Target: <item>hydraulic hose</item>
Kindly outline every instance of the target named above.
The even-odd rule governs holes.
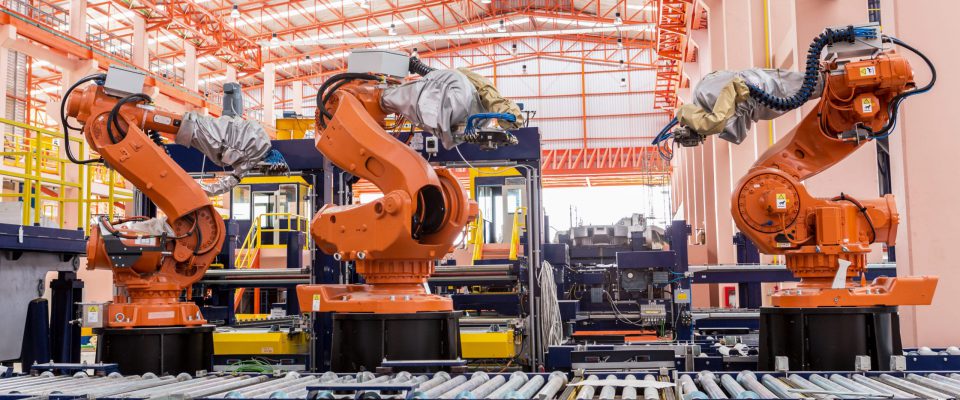
[[[103,158],[96,158],[85,160],[80,160],[75,157],[70,146],[70,130],[74,130],[81,131],[83,128],[71,126],[68,121],[65,110],[68,99],[72,92],[83,83],[96,80],[98,84],[102,84],[106,78],[106,74],[99,73],[87,76],[79,80],[69,87],[63,96],[60,107],[60,118],[63,131],[64,139],[65,152],[68,158],[72,163],[79,164],[87,164],[99,162],[103,162]]]

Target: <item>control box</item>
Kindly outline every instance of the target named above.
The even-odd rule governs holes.
[[[109,67],[104,87],[104,92],[108,95],[122,98],[133,94],[142,93],[144,89],[145,80],[146,76],[145,73],[137,70],[123,68],[114,65]]]
[[[351,52],[348,59],[348,67],[347,69],[349,73],[362,73],[381,74],[394,77],[406,77],[409,73],[409,56],[404,53],[395,51],[380,49],[356,49]]]

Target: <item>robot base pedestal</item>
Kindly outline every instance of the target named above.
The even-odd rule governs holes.
[[[411,360],[454,360],[460,357],[459,320],[462,312],[449,311],[447,312],[427,312],[396,314],[354,313],[337,313],[333,315],[333,324],[331,354],[331,369],[336,372],[357,372],[362,370],[373,371],[380,365],[384,359],[392,361]]]
[[[877,306],[873,307],[841,307],[795,308],[765,307],[760,311],[760,346],[758,362],[758,369],[762,371],[775,371],[775,357],[788,356],[790,370],[799,371],[819,370],[824,371],[849,371],[855,369],[855,356],[870,356],[873,370],[889,370],[890,356],[902,354],[897,307]]]
[[[202,370],[212,371],[213,338],[214,325],[204,325],[195,327],[156,327],[134,328],[105,328],[95,329],[94,333],[98,335],[97,362],[114,363],[119,364],[119,372],[125,375],[139,375],[149,372],[159,375],[186,373],[193,375]]]

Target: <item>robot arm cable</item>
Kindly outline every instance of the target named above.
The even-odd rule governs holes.
[[[889,136],[896,125],[900,103],[909,96],[926,92],[930,90],[935,85],[937,78],[937,72],[932,62],[923,53],[895,37],[884,35],[883,39],[906,49],[912,52],[921,58],[927,65],[931,73],[931,79],[925,86],[899,94],[889,103],[888,113],[890,117],[888,121],[881,130],[870,135],[871,139],[881,139]]]
[[[70,161],[76,164],[88,164],[92,163],[103,162],[103,158],[96,158],[85,160],[80,160],[75,157],[70,146],[70,130],[80,131],[83,128],[71,126],[68,121],[66,114],[66,107],[67,101],[72,92],[83,83],[94,81],[104,81],[106,78],[106,74],[99,73],[90,75],[79,80],[69,87],[62,98],[60,108],[60,117],[64,138],[65,153]]]

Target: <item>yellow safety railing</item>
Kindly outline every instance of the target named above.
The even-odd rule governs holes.
[[[252,225],[241,246],[235,264],[235,268],[240,269],[254,268],[259,250],[263,247],[262,238],[264,233],[285,232],[290,232],[297,231],[305,233],[306,238],[304,249],[309,248],[310,236],[308,232],[309,226],[309,221],[307,217],[290,213],[263,213],[256,216],[256,218],[252,221]],[[262,223],[268,218],[276,218],[278,227],[264,228]],[[279,228],[281,219],[287,220],[286,228]]]
[[[521,231],[525,229],[526,213],[526,207],[519,207],[514,214],[510,246],[509,259],[512,260],[517,260],[520,246],[520,237]]]
[[[3,167],[0,171],[1,176],[17,182],[21,185],[16,192],[0,193],[0,198],[7,200],[12,198],[21,203],[22,213],[21,223],[25,225],[40,224],[45,217],[56,221],[56,225],[61,228],[69,228],[66,223],[67,205],[74,205],[77,215],[77,225],[83,225],[85,215],[86,189],[82,183],[88,175],[86,166],[67,167],[74,165],[68,159],[61,157],[61,148],[64,144],[61,133],[2,118],[0,118],[0,128],[2,132],[4,148],[0,155],[3,160]],[[74,137],[69,140],[79,146],[78,154],[84,155],[85,141],[79,137]]]
[[[476,219],[468,227],[469,238],[468,243],[473,245],[472,260],[475,262],[482,259],[484,239],[484,221],[481,212],[478,212]]]

